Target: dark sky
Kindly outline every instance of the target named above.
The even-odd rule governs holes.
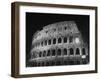
[[[27,11],[26,16],[26,51],[27,61],[29,57],[30,48],[31,49],[32,38],[33,34],[38,30],[41,30],[43,26],[45,26],[52,23],[63,21],[75,21],[78,27],[78,28],[81,32],[83,37],[87,42],[88,44],[89,42],[89,15],[75,15],[61,14],[54,14],[40,13],[28,13]]]

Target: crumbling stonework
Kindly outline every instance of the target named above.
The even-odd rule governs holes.
[[[36,67],[37,66],[47,66],[68,65],[70,65],[85,64],[89,63],[89,55],[88,46],[84,40],[82,39],[82,35],[78,29],[76,23],[73,21],[62,21],[64,22],[59,22],[48,25],[43,27],[44,28],[40,31],[37,31],[33,36],[32,44],[32,48],[30,53],[31,55],[30,61],[32,65],[32,66]]]

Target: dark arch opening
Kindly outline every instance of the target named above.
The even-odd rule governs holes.
[[[42,57],[42,52],[39,52],[39,57]]]
[[[86,54],[85,49],[84,47],[82,50],[82,55],[85,55]]]
[[[56,38],[53,39],[53,44],[56,44]]]
[[[51,45],[51,40],[52,39],[48,40],[48,45]]]
[[[71,35],[69,38],[69,42],[71,43],[73,41],[73,37]]]
[[[70,48],[70,55],[73,55],[74,53],[74,52],[73,48]]]
[[[61,43],[61,38],[58,38],[58,43]]]
[[[58,49],[57,51],[57,55],[61,55],[61,49]]]
[[[43,57],[45,57],[46,53],[46,51],[43,52]]]
[[[67,49],[64,49],[64,55],[67,55]]]
[[[45,40],[45,45],[47,45],[47,40]]]
[[[41,43],[41,46],[43,46],[43,40]]]
[[[64,43],[68,42],[67,41],[67,37],[64,37]]]
[[[52,56],[55,56],[56,52],[55,54],[55,49],[53,49],[52,52]]]
[[[50,50],[47,51],[47,56],[50,56]]]
[[[79,48],[77,48],[76,51],[76,55],[79,55],[80,53]]]

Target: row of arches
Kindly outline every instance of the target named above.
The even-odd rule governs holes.
[[[36,47],[43,46],[41,47],[54,44],[67,43],[72,43],[73,41],[73,36],[68,36],[70,37],[62,37],[50,39],[39,42],[33,45],[35,47]]]
[[[54,28],[46,30],[45,33],[47,34],[51,33],[52,30],[52,32],[61,31],[65,31],[69,28],[68,25],[64,25],[63,27],[63,25],[57,28]]]
[[[72,60],[63,60],[59,61],[61,60],[53,61],[44,61],[46,62],[42,61],[38,62],[34,62],[34,66],[51,66],[64,65],[74,65],[83,64],[87,64],[88,62],[88,60],[81,60],[83,59],[79,60],[81,59],[75,59],[77,60],[70,59]]]
[[[53,49],[49,50],[45,51],[47,50],[41,51],[37,54],[39,58],[40,57],[44,57],[53,56],[58,56],[71,55],[86,55],[86,51],[85,48],[80,49],[80,48],[73,49],[73,48],[68,49],[64,48],[65,49]]]
[[[52,31],[53,33],[57,31],[57,32],[60,31],[66,31],[68,28],[68,26],[64,25],[66,26],[61,26],[63,27],[59,26],[61,27],[49,29],[43,32],[41,32],[35,35],[37,36],[33,37],[36,38],[44,34],[45,33],[46,34],[50,34]]]

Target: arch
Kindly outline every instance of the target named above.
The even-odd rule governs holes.
[[[52,56],[55,56],[56,54],[55,49],[52,49]]]
[[[45,40],[45,45],[47,45],[47,40]]]
[[[82,55],[86,55],[85,48],[83,48],[82,51]]]
[[[67,37],[64,37],[64,43],[68,42],[67,41]]]
[[[53,44],[56,44],[56,38],[53,39]]]
[[[70,35],[69,40],[70,43],[73,42],[73,37],[71,36]]]
[[[76,55],[79,55],[80,53],[80,51],[78,47],[76,50]]]
[[[74,52],[73,48],[68,49],[70,50],[70,55],[73,55],[74,53]]]
[[[40,50],[39,55],[39,57],[42,57],[42,52]]]
[[[48,45],[51,45],[51,39],[48,40]]]
[[[41,46],[43,46],[43,40],[41,43]]]
[[[67,50],[68,49],[64,48],[64,55],[67,55]]]
[[[50,50],[47,51],[47,56],[50,56]]]
[[[58,49],[57,51],[57,55],[61,55],[61,49]]]
[[[46,55],[46,51],[43,52],[43,57],[47,56]]]
[[[61,43],[62,39],[60,38],[58,38],[58,43]]]

